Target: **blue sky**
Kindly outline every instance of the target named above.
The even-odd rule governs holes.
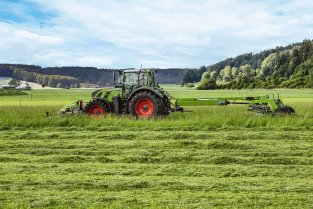
[[[203,65],[209,65],[227,58],[248,52],[256,52],[278,46],[313,38],[313,1],[309,0],[157,0],[150,1],[144,0],[56,0],[52,1],[40,0],[0,0],[0,63],[13,63],[34,64],[44,66],[91,66],[105,68],[122,68],[143,66],[164,68],[171,67],[193,67],[197,68]]]

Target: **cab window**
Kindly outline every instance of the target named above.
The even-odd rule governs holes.
[[[138,74],[136,73],[126,73],[125,75],[124,84],[131,85],[137,85],[138,81]]]
[[[146,85],[147,81],[147,78],[146,73],[140,73],[139,78],[139,84],[142,85]]]

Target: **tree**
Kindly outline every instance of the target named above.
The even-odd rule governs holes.
[[[206,68],[205,66],[201,66],[199,69],[199,71],[200,75],[201,75],[208,70]]]
[[[19,81],[14,78],[10,79],[10,80],[8,84],[11,86],[15,86],[16,87],[20,85],[20,81]]]
[[[62,83],[58,83],[56,87],[59,88],[63,88],[63,84]]]
[[[233,67],[231,71],[232,78],[235,80],[235,78],[236,80],[239,73],[238,68],[234,67]]]
[[[277,63],[277,54],[275,53],[270,54],[266,59],[265,58],[261,65],[260,73],[260,77],[264,78],[276,67]]]
[[[203,79],[199,85],[198,85],[196,89],[200,90],[211,89],[215,89],[217,88],[216,81],[213,79],[204,79],[204,81]]]
[[[202,75],[202,76],[201,80],[205,79],[209,79],[210,77],[210,76],[209,72],[204,72]]]
[[[289,69],[287,73],[290,75],[294,70],[301,62],[301,58],[299,49],[298,47],[294,47],[292,51],[292,54],[291,59],[289,63]]]
[[[230,82],[232,79],[232,70],[231,66],[226,66],[223,70],[223,82],[226,83]]]
[[[302,61],[306,61],[308,58],[312,56],[313,50],[312,42],[309,40],[304,40],[304,41],[301,47],[302,56],[301,57]]]
[[[253,75],[254,77],[254,72],[252,68],[249,64],[247,64],[245,65],[240,67],[239,70],[242,77],[246,77],[251,78]]]
[[[80,88],[80,84],[79,83],[75,83],[74,86],[74,88]]]
[[[310,77],[309,83],[309,87],[312,88],[313,88],[313,68],[311,68],[310,71],[310,75],[309,79]]]
[[[192,83],[197,82],[201,80],[201,75],[203,74],[199,71],[201,70],[195,69],[190,69],[192,70],[188,70],[185,74],[183,79],[183,83]]]
[[[214,79],[215,81],[217,77],[217,72],[216,71],[212,71],[210,74],[210,78]]]
[[[41,84],[42,84],[46,85],[48,82],[48,77],[47,76],[43,76],[42,79]]]

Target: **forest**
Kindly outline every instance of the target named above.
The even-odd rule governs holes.
[[[258,88],[313,88],[313,40],[305,40],[301,43],[297,43],[291,44],[285,47],[277,47],[274,49],[266,50],[256,54],[250,53],[240,55],[234,58],[229,58],[210,66],[204,66],[197,70],[198,71],[191,70],[186,73],[183,79],[184,83],[191,83],[201,81],[197,88],[200,89],[241,89],[245,88],[249,89]]]
[[[10,77],[21,80],[43,84],[50,87],[56,87],[60,88],[65,87],[77,88],[80,87],[80,83],[86,83],[95,84],[99,86],[113,86],[112,73],[113,70],[123,70],[121,69],[100,69],[93,67],[51,67],[43,68],[39,66],[34,65],[12,64],[0,64],[0,77]],[[184,75],[190,69],[171,68],[167,69],[156,69],[156,77],[159,83],[166,84],[174,84],[181,83],[183,79]]]

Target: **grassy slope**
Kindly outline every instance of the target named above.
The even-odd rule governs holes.
[[[22,97],[22,108],[19,107],[20,97],[0,97],[0,207],[55,207],[59,206],[70,207],[134,207],[171,207],[196,208],[203,207],[240,208],[245,207],[310,208],[313,204],[312,188],[313,140],[312,126],[313,122],[313,90],[279,90],[289,104],[296,108],[298,115],[293,117],[282,117],[260,116],[247,112],[245,107],[231,106],[223,107],[194,108],[194,113],[175,113],[165,119],[151,120],[136,120],[126,117],[108,117],[99,120],[83,117],[45,118],[45,111],[55,112],[63,105],[74,99],[88,98],[90,92],[85,90],[32,91],[32,97]],[[198,91],[188,90],[180,91],[172,86],[171,92],[174,96],[211,97],[217,96],[262,95],[267,91],[260,90],[246,91]]]

